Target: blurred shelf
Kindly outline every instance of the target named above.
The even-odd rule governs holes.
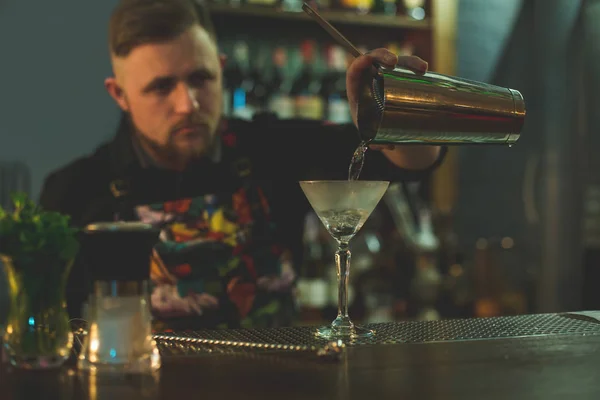
[[[321,11],[320,13],[325,19],[334,24],[339,24],[359,26],[385,28],[408,29],[428,30],[432,27],[429,19],[417,20],[404,16],[389,16],[373,14],[369,14],[361,15],[353,12],[337,11]],[[317,26],[318,24],[310,19],[303,11],[296,12],[284,11],[273,8],[257,6],[245,6],[235,7],[226,5],[210,4],[210,12],[215,16],[227,16],[250,17],[265,18],[281,20],[286,20],[311,21]]]

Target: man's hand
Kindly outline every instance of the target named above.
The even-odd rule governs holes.
[[[407,68],[419,74],[424,74],[428,69],[428,63],[420,58],[415,56],[401,56],[399,57],[386,49],[380,48],[369,52],[362,56],[355,59],[348,69],[346,77],[346,84],[349,103],[354,124],[358,126],[357,122],[358,102],[360,90],[360,84],[362,75],[367,69],[374,68],[373,63],[378,63],[384,68],[388,68],[392,69],[396,66]],[[436,146],[405,146],[383,145],[371,145],[370,148],[376,150],[380,150],[392,163],[401,168],[414,169],[423,169],[428,167],[433,164],[440,154],[440,147]]]
[[[190,292],[185,297],[181,297],[176,285],[166,284],[162,284],[155,287],[151,295],[151,303],[153,312],[158,316],[163,317],[176,317],[199,316],[203,314],[204,310],[218,308],[219,302],[217,298],[207,293],[200,293]]]
[[[349,67],[346,76],[346,83],[348,99],[351,110],[353,122],[357,126],[357,118],[358,102],[360,90],[360,84],[361,78],[365,70],[373,68],[375,62],[379,64],[383,67],[392,69],[396,66],[407,68],[417,73],[424,74],[428,68],[428,63],[420,58],[415,56],[398,56],[384,48],[380,48],[369,52],[362,56],[355,59]]]

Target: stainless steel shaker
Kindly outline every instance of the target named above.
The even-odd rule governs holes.
[[[444,145],[486,144],[502,144],[511,145],[519,139],[526,113],[525,103],[522,94],[516,90],[431,72],[420,74],[398,67],[393,70],[377,68],[377,74],[373,75],[370,71],[363,76],[358,106],[358,127],[361,138],[373,144],[421,144]]]

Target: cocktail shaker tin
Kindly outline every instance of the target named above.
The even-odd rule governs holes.
[[[526,113],[525,103],[522,94],[516,90],[431,72],[420,74],[398,67],[393,70],[377,69],[377,74],[366,73],[362,79],[358,107],[358,126],[360,135],[363,140],[370,140],[370,144],[421,144],[444,145],[489,144],[513,144],[519,139]]]

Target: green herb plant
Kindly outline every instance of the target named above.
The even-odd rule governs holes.
[[[56,212],[46,211],[38,206],[24,193],[13,193],[11,198],[15,211],[9,212],[0,207],[0,255],[11,258],[15,265],[28,265],[40,263],[67,263],[73,260],[79,249],[79,243],[77,239],[77,230],[70,226],[70,217]]]
[[[69,217],[56,212],[46,211],[36,205],[25,193],[12,193],[11,198],[14,210],[10,212],[0,207],[0,259],[6,271],[11,304],[4,339],[8,354],[14,365],[36,363],[28,360],[39,359],[39,366],[61,364],[69,354],[71,343],[70,338],[71,332],[66,308],[65,293],[67,279],[79,248],[76,229],[70,226]]]

